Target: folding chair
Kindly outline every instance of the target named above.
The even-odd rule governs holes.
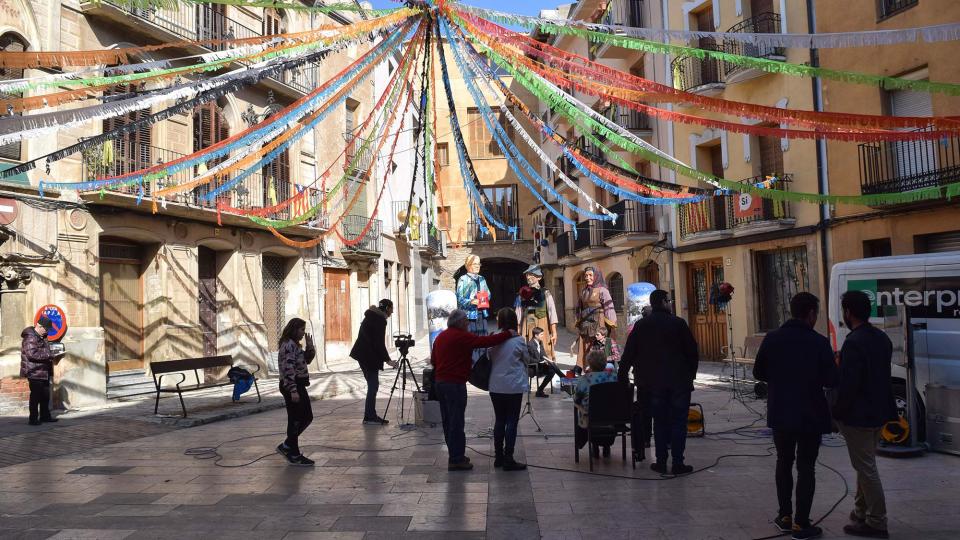
[[[627,456],[627,443],[626,436],[631,432],[633,404],[633,393],[630,386],[617,382],[609,382],[591,386],[588,407],[587,447],[589,458],[590,471],[593,471],[593,453],[592,449],[593,441],[596,437],[614,435],[614,441],[619,434],[622,445],[622,458],[625,463]],[[575,442],[575,462],[579,463],[579,448]],[[575,407],[574,421],[576,427],[578,415]],[[634,469],[637,463],[631,459]]]

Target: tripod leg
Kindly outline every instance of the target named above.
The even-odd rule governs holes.
[[[398,370],[398,371],[391,389],[386,407],[385,406],[384,413],[382,418],[386,418],[392,399],[394,393],[397,387],[397,384],[402,370]]]

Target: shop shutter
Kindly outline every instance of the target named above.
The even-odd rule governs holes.
[[[935,141],[896,141],[890,143],[893,147],[893,157],[898,178],[904,179],[922,175],[937,169]],[[890,95],[890,104],[891,114],[895,116],[903,116],[924,117],[933,115],[931,95],[923,92],[905,91],[892,91]]]
[[[960,251],[960,231],[954,231],[943,233],[927,235],[923,238],[921,249],[925,253],[940,253]]]

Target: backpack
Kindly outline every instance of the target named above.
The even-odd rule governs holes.
[[[492,369],[492,363],[485,349],[484,351],[473,365],[468,380],[471,384],[481,390],[488,391],[490,380]]]

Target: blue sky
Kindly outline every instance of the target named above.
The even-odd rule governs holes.
[[[530,15],[537,15],[541,9],[552,9],[561,4],[568,3],[572,3],[573,0],[558,0],[554,2],[540,0],[533,2],[526,0],[469,0],[462,3],[469,5],[515,13]],[[370,0],[375,8],[394,8],[400,6],[401,3],[388,0]]]

